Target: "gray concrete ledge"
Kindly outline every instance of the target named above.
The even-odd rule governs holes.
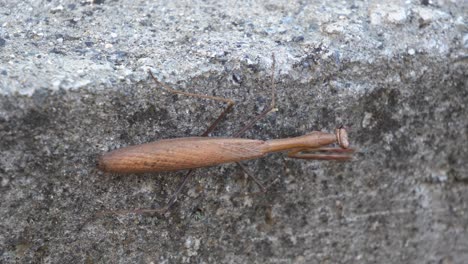
[[[468,167],[468,87],[466,82],[468,55],[467,5],[461,1],[357,1],[352,3],[328,1],[163,1],[4,1],[0,7],[0,250],[0,263],[389,263],[465,263],[468,258]],[[121,147],[166,138],[200,135],[223,108],[220,103],[169,94],[153,83],[147,73],[148,69],[168,85],[184,91],[227,97],[238,103],[212,136],[230,136],[269,104],[272,72],[272,52],[276,57],[277,111],[258,123],[244,137],[263,139],[297,136],[314,130],[331,131],[339,125],[349,126],[351,145],[358,150],[353,161],[341,163],[287,159],[282,153],[244,163],[262,182],[275,182],[266,194],[244,196],[259,189],[233,164],[198,170],[171,211],[165,214],[129,214],[96,216],[104,211],[163,206],[178,185],[184,173],[152,173],[140,175],[105,174],[96,169],[96,158],[104,152]]]

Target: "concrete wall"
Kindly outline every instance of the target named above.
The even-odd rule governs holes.
[[[340,1],[93,1],[1,1],[0,15],[0,263],[381,263],[466,263],[468,258],[468,161],[467,4],[463,1]],[[96,169],[96,159],[101,154],[120,147],[167,138],[200,135],[223,109],[220,103],[169,94],[150,80],[147,70],[175,89],[231,98],[238,103],[212,136],[230,136],[269,104],[272,68],[272,52],[276,57],[275,77],[278,110],[254,126],[244,137],[262,139],[298,136],[314,130],[331,131],[341,124],[349,127],[351,144],[356,150],[354,160],[343,163],[287,159],[283,153],[244,163],[264,184],[273,183],[266,194],[244,195],[257,192],[259,188],[234,164],[197,170],[173,208],[166,214],[137,214],[101,215],[105,211],[162,207],[180,183],[184,173],[151,173],[140,175],[105,174]]]

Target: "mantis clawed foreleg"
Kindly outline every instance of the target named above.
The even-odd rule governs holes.
[[[330,147],[323,147],[319,148],[299,148],[293,149],[288,152],[288,157],[292,158],[303,159],[327,160],[344,161],[350,160],[353,156],[349,155],[355,151],[353,149],[349,149],[334,147],[336,148]]]

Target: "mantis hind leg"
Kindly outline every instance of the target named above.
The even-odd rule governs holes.
[[[201,94],[189,93],[181,91],[176,90],[161,82],[153,75],[151,71],[148,71],[148,72],[153,80],[167,91],[172,93],[177,94],[193,97],[205,99],[208,99],[217,101],[227,103],[227,105],[223,112],[221,113],[205,132],[200,135],[200,136],[204,137],[209,135],[224,118],[230,110],[234,107],[235,103],[233,100],[221,97],[205,95]]]
[[[185,95],[200,98],[210,99],[227,103],[228,104],[225,109],[210,126],[201,136],[204,137],[208,136],[225,117],[230,110],[234,107],[235,103],[233,100],[228,99],[220,97],[210,96],[198,94],[188,93],[175,90],[168,86],[163,83],[159,82],[155,76],[150,72],[149,72],[154,81],[159,84],[163,87],[168,91],[177,94]],[[275,98],[276,88],[274,79],[275,65],[276,63],[274,53],[272,56],[273,63],[272,61],[271,89],[271,97],[272,97],[270,105],[266,108],[249,122],[241,129],[234,134],[233,137],[238,137],[245,133],[249,129],[254,126],[256,122],[266,117],[268,113],[272,112],[275,108]],[[188,181],[189,176],[193,173],[193,170],[189,170],[174,194],[171,197],[167,205],[164,207],[166,212],[176,201],[179,194]],[[267,190],[262,183],[254,176],[248,171],[246,167],[239,162],[236,162],[243,170],[259,187],[263,191]]]
[[[233,108],[235,104],[233,100],[228,99],[220,97],[211,96],[189,93],[178,91],[171,88],[164,84],[159,82],[154,76],[151,72],[149,72],[154,81],[159,84],[163,87],[168,91],[177,94],[185,95],[200,98],[210,99],[227,103],[228,104],[225,109],[210,126],[201,136],[204,137],[208,136],[225,117],[229,111]],[[272,61],[271,89],[271,104],[249,122],[241,129],[234,134],[233,137],[238,137],[245,133],[249,129],[254,126],[256,122],[266,117],[268,113],[272,112],[275,108],[275,98],[276,88],[274,79],[275,65],[276,63],[274,53],[272,56],[273,63]],[[188,181],[189,177],[193,172],[193,170],[189,170],[174,194],[171,197],[167,205],[163,208],[165,213],[177,200],[177,197],[184,187]],[[266,192],[266,187],[254,176],[248,171],[246,167],[239,162],[236,162],[249,177],[258,185],[262,192]]]
[[[213,100],[221,102],[227,103],[227,105],[223,112],[219,115],[209,127],[199,136],[203,137],[207,137],[225,117],[230,110],[234,107],[235,103],[233,100],[221,97],[205,95],[201,94],[189,93],[181,91],[176,90],[161,82],[153,75],[151,71],[147,71],[153,80],[167,91],[172,93],[177,94],[199,98]],[[169,210],[175,203],[179,194],[187,183],[194,170],[190,169],[185,175],[181,182],[178,186],[176,190],[171,196],[167,204],[163,207],[151,209],[143,209],[123,210],[119,210],[103,212],[97,215],[117,214],[134,213],[138,214],[151,213],[158,213],[163,214]]]
[[[153,75],[151,71],[147,71],[153,80],[167,91],[176,94],[217,101],[227,103],[226,107],[223,111],[207,129],[205,132],[199,136],[205,137],[209,135],[233,108],[235,104],[233,100],[225,98],[200,94],[190,93],[176,90],[161,82]],[[146,213],[166,213],[175,203],[179,194],[187,183],[194,170],[189,170],[186,174],[174,193],[171,196],[168,203],[164,207],[153,209],[144,209],[128,210],[112,211],[107,213],[114,213],[118,214],[123,213],[135,213],[139,214]],[[258,115],[249,122],[241,129],[232,136],[234,137],[238,137],[243,134],[249,129],[255,125],[255,123],[264,118],[269,113],[275,109],[275,84],[274,80],[275,62],[275,58],[272,54],[273,59],[271,81],[271,86],[272,100],[269,106],[266,108]],[[267,190],[259,180],[246,170],[245,166],[238,162],[237,163],[247,174],[255,182],[256,182],[262,191]]]
[[[207,129],[207,130],[200,135],[202,137],[207,137],[225,117],[227,113],[231,111],[235,104],[233,100],[221,97],[205,95],[201,94],[189,93],[176,90],[161,82],[153,75],[151,71],[148,71],[153,80],[167,91],[172,93],[177,94],[199,98],[213,100],[226,103],[228,104],[224,110]],[[190,169],[186,174],[174,193],[171,196],[168,202],[164,207],[156,209],[141,209],[135,211],[145,213],[165,213],[174,205],[177,200],[178,196],[187,183],[194,170]]]

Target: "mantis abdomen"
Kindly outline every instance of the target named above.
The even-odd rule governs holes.
[[[212,166],[220,164],[258,158],[264,155],[263,146],[266,141],[258,140],[231,138],[186,137],[188,138],[167,139],[119,149],[102,155],[99,161],[99,168],[109,172],[128,173],[159,172],[181,170]]]

